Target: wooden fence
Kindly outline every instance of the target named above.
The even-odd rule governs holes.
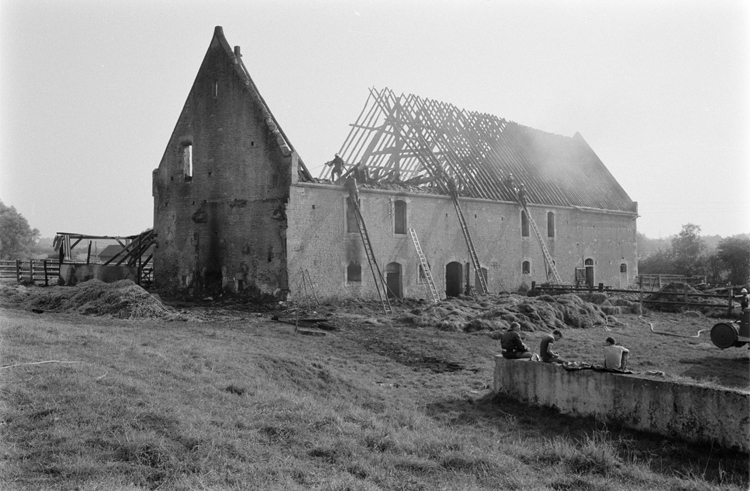
[[[32,260],[0,260],[0,281],[27,282],[46,286],[53,285],[57,285],[60,272],[60,266],[58,260]],[[149,286],[153,283],[153,267],[142,267],[141,272],[140,285],[145,288]],[[70,262],[66,261],[65,264],[85,265],[85,262]]]
[[[16,282],[33,282],[34,284],[53,285],[57,284],[60,270],[59,264],[57,260],[4,260],[0,261],[0,280],[13,280]]]
[[[638,289],[615,289],[607,287],[600,283],[597,288],[587,287],[579,287],[564,285],[537,285],[534,281],[530,290],[553,294],[572,293],[590,293],[594,292],[630,294],[636,296],[642,308],[646,304],[652,304],[687,307],[722,308],[722,305],[716,304],[702,303],[692,300],[703,298],[720,298],[726,300],[727,315],[731,316],[735,305],[740,306],[735,300],[734,290],[730,287],[726,293],[705,293],[691,292],[690,286],[686,284],[683,290],[670,292],[662,291],[657,292],[646,290],[642,286]],[[651,299],[646,297],[655,294],[660,296],[675,297],[674,300]]]
[[[693,275],[689,276],[684,275],[662,274],[643,274],[635,277],[635,283],[645,290],[650,291],[660,290],[665,286],[671,283],[679,282],[688,284],[692,286],[702,285],[706,285],[706,276]]]

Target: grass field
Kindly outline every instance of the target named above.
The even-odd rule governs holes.
[[[500,347],[487,333],[464,333],[407,325],[366,312],[339,309],[330,322],[338,328],[324,336],[302,336],[290,325],[234,310],[211,322],[170,322],[162,320],[123,320],[0,309],[1,489],[163,489],[222,489],[431,490],[435,489],[676,490],[748,489],[748,456],[708,446],[690,445],[560,414],[550,409],[527,407],[491,394],[493,356]],[[749,381],[747,349],[718,351],[705,336],[692,339],[654,335],[638,316],[625,316],[618,328],[569,329],[557,349],[572,359],[597,362],[605,336],[613,334],[632,350],[631,364],[635,371],[660,370],[675,376],[746,389]],[[653,314],[654,329],[690,336],[715,322],[672,314]],[[538,333],[526,333],[529,346],[538,347]]]

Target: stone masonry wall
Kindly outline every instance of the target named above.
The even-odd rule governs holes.
[[[303,271],[308,269],[319,296],[374,298],[376,294],[359,233],[346,233],[346,191],[343,186],[299,183],[291,187],[289,204],[288,257],[290,287],[294,296]],[[400,264],[403,296],[414,298],[426,298],[430,295],[418,278],[419,260],[409,234],[394,234],[394,201],[403,199],[407,207],[407,227],[415,228],[433,274],[438,291],[444,296],[446,289],[446,264],[455,261],[465,266],[470,260],[467,248],[452,202],[449,197],[360,188],[362,211],[378,263],[384,273],[388,263]],[[556,208],[530,205],[530,211],[546,240],[564,283],[574,283],[574,268],[583,266],[585,259],[594,260],[595,282],[620,287],[622,282],[631,282],[636,273],[635,216],[578,211],[570,208]],[[521,237],[521,209],[518,204],[461,199],[462,208],[482,267],[488,269],[488,285],[491,292],[515,290],[523,283],[530,287],[531,281],[545,282],[544,259],[537,239],[532,229],[527,237]],[[361,282],[347,282],[347,266],[353,261],[361,265]],[[547,214],[554,212],[555,238],[547,238]],[[522,274],[522,261],[531,262],[531,274]],[[625,264],[627,271],[621,274],[621,264]],[[476,283],[473,270],[469,281]]]
[[[268,116],[253,89],[238,71],[237,59],[220,32],[213,39],[160,163],[153,176],[154,226],[157,236],[157,246],[154,256],[155,285],[159,288],[234,289],[257,288],[260,292],[280,295],[287,289],[286,272],[286,220],[285,209],[291,178],[291,170],[296,163],[296,154],[281,151],[276,134],[269,128]],[[184,154],[186,146],[192,146],[193,177],[185,177]]]

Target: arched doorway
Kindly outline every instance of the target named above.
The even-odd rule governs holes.
[[[388,290],[388,298],[402,298],[401,270],[401,266],[398,262],[393,262],[386,265],[386,283]]]
[[[586,284],[589,288],[593,288],[595,279],[594,276],[594,260],[590,258],[586,259],[584,263],[585,267]]]
[[[451,297],[458,297],[462,292],[463,288],[463,265],[459,262],[451,262],[446,265],[445,281],[446,287],[446,296]]]

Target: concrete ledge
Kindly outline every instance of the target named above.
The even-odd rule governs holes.
[[[560,365],[526,361],[506,360],[498,354],[495,358],[494,391],[531,404],[554,407],[566,414],[596,417],[601,420],[620,423],[627,427],[693,442],[713,442],[727,448],[750,452],[750,393],[737,390],[711,388],[662,380],[655,380],[636,375],[627,375],[589,370],[567,371]]]

